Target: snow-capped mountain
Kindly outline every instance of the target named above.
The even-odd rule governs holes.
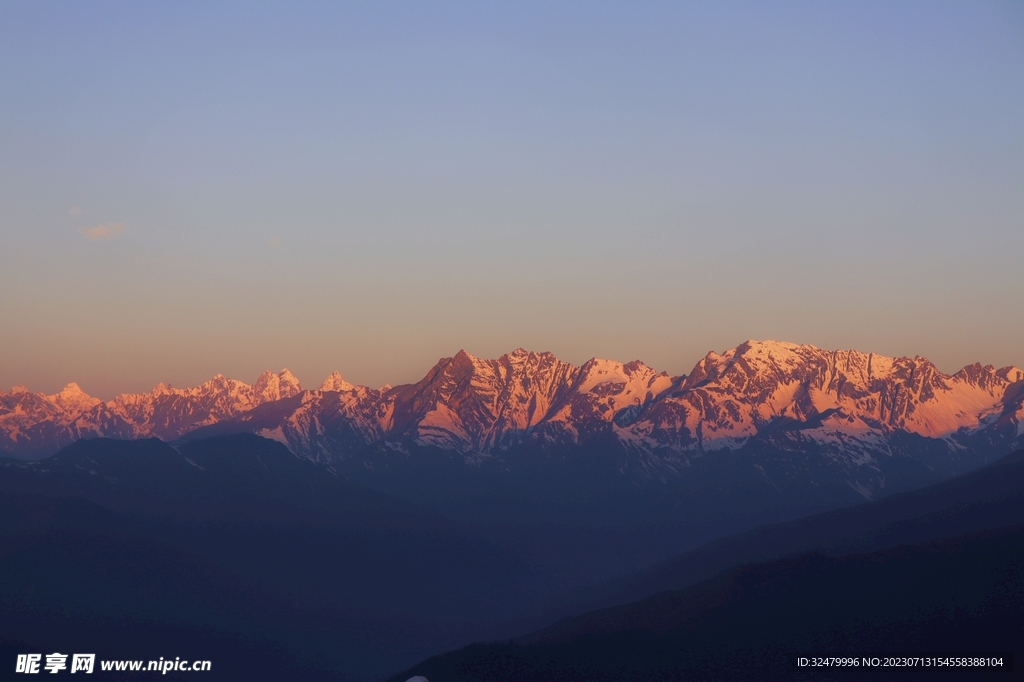
[[[30,392],[23,386],[14,387],[10,393],[0,393],[0,452],[25,456],[49,454],[81,438],[104,436],[125,439],[151,437],[172,440],[201,427],[217,423],[247,412],[259,405],[292,397],[302,392],[299,382],[287,369],[277,374],[265,371],[253,386],[219,375],[199,386],[177,390],[161,383],[147,394],[122,394],[108,402],[86,395],[76,383],[68,384],[61,392],[51,395]]]
[[[394,427],[389,437],[396,439],[407,437],[419,444],[468,453],[489,453],[504,450],[517,443],[548,416],[554,406],[562,401],[574,384],[579,373],[578,368],[560,361],[550,353],[529,353],[521,348],[496,360],[481,360],[461,350],[454,358],[443,359],[417,384],[394,389],[396,403]]]
[[[380,441],[430,446],[475,457],[496,455],[522,445],[584,445],[610,436],[628,449],[679,455],[742,448],[750,439],[785,428],[826,444],[841,443],[877,448],[896,432],[949,441],[995,426],[1016,438],[1024,432],[1020,403],[1024,395],[1024,370],[970,365],[954,375],[941,374],[926,358],[892,358],[853,351],[829,351],[790,343],[750,341],[723,354],[709,353],[688,376],[670,377],[636,361],[630,363],[593,359],[578,368],[551,355],[519,349],[496,360],[481,360],[464,351],[442,360],[417,384],[375,390],[352,386],[334,374],[320,391],[311,392],[293,412],[258,421],[262,431],[280,428],[285,440],[301,453],[325,431],[325,417],[362,435],[362,445]],[[257,416],[232,419],[238,426]],[[326,405],[327,394],[339,393]]]
[[[572,446],[611,436],[613,420],[631,419],[673,384],[673,379],[638,362],[627,363],[594,359],[579,367],[559,361],[552,353],[534,353],[519,349],[494,360],[481,360],[462,350],[453,357],[441,359],[419,383],[376,390],[349,384],[334,372],[319,389],[278,405],[268,405],[193,434],[197,436],[245,430],[282,441],[298,453],[318,459],[338,460],[378,442],[399,451],[407,446],[432,447],[461,454],[473,462],[523,446]]]
[[[826,351],[813,346],[771,341],[749,341],[722,354],[710,353],[687,375],[674,378],[640,363],[593,359],[578,368],[551,355],[518,349],[495,360],[481,360],[464,351],[441,360],[416,384],[376,389],[349,384],[336,371],[315,391],[304,391],[290,372],[264,373],[253,386],[219,376],[192,389],[174,389],[161,385],[148,394],[122,395],[107,403],[87,396],[74,383],[51,397],[18,388],[0,396],[0,449],[13,454],[49,453],[78,438],[103,435],[121,438],[158,437],[164,440],[248,431],[283,442],[296,454],[326,462],[347,462],[370,469],[384,451],[412,458],[421,449],[448,452],[470,465],[512,462],[524,452],[619,452],[622,472],[637,463],[646,476],[662,477],[682,471],[698,458],[717,452],[800,452],[850,473],[850,485],[866,496],[885,485],[884,458],[910,457],[925,467],[940,467],[938,459],[974,458],[948,470],[967,469],[1024,444],[1024,370],[971,365],[952,375],[943,374],[925,358],[893,358],[854,351]],[[768,478],[769,458],[755,462]]]
[[[1024,371],[1014,367],[968,366],[951,376],[940,373],[932,363],[921,357],[897,359],[854,351],[831,351],[788,343],[750,341],[721,355],[711,352],[687,375],[623,431],[623,436],[653,447],[684,451],[704,451],[738,447],[775,423],[799,424],[808,436],[828,441],[847,439],[877,441],[896,431],[943,439],[1000,423],[1017,426],[1020,422],[1019,402],[1024,392]]]

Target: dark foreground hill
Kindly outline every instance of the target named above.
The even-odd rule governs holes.
[[[315,633],[316,624],[325,620],[321,613],[288,604],[280,595],[182,546],[181,539],[202,542],[202,535],[185,535],[175,529],[130,519],[81,500],[5,494],[0,495],[0,654],[7,665],[17,654],[63,652],[96,653],[99,659],[157,659],[161,657],[212,660],[217,674],[231,670],[251,679],[272,679],[290,669],[306,669],[301,640]],[[359,618],[330,623],[326,633],[359,632]]]
[[[464,643],[496,614],[509,613],[526,597],[540,590],[530,567],[470,529],[418,508],[349,483],[326,468],[296,457],[279,444],[249,435],[201,441],[177,449],[158,441],[83,441],[44,461],[0,466],[0,642],[10,643],[13,653],[94,649],[110,658],[204,657],[246,679],[375,679],[437,651]]]
[[[924,490],[720,540],[634,576],[580,592],[578,588],[645,555],[660,535],[636,526],[610,527],[599,519],[569,527],[530,524],[491,526],[454,521],[417,505],[359,486],[331,467],[295,456],[279,443],[250,435],[233,435],[169,445],[158,440],[124,441],[100,439],[78,442],[45,461],[0,463],[0,654],[92,650],[107,658],[201,657],[244,679],[375,680],[433,655],[484,638],[507,638],[588,611],[694,585],[735,567],[815,550],[824,553],[803,569],[796,558],[793,571],[826,575],[837,557],[1024,522],[1024,457],[1018,456]],[[632,649],[614,630],[585,636],[612,637],[601,657]],[[751,592],[727,585],[713,594],[732,596],[717,603],[722,608]],[[545,598],[575,588],[567,597],[544,603]]]
[[[686,680],[867,679],[904,677],[888,671],[876,676],[859,672],[798,671],[792,664],[792,655],[856,652],[1013,652],[1019,657],[1024,641],[1024,526],[1015,526],[936,542],[841,557],[812,554],[739,568],[684,590],[666,592],[641,601],[568,619],[514,642],[474,645],[424,662],[393,678],[397,682],[416,674],[447,682],[556,680],[565,681]],[[933,670],[906,675],[918,679],[986,679],[990,674],[976,670],[941,675]],[[1011,679],[1009,672],[996,670],[997,678]]]
[[[562,617],[635,601],[663,591],[683,589],[740,565],[771,560],[814,551],[832,556],[870,552],[906,544],[914,544],[1016,524],[1024,524],[1024,451],[1018,451],[982,469],[913,492],[897,494],[877,501],[822,513],[788,522],[765,526],[714,541],[635,573],[609,582],[580,589],[544,601],[530,613],[494,632],[500,638],[540,627]]]

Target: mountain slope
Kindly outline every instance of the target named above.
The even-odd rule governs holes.
[[[764,526],[736,535],[719,539],[628,576],[556,597],[541,605],[533,613],[505,626],[499,631],[505,636],[535,628],[569,615],[632,602],[663,591],[684,589],[740,565],[779,559],[812,551],[837,556],[853,552],[879,551],[900,545],[928,542],[964,533],[979,532],[1016,524],[1024,524],[1024,451],[1019,451],[979,470],[918,490],[774,525]]]
[[[186,658],[214,660],[213,672],[232,670],[248,679],[277,679],[297,668],[317,680],[294,641],[310,635],[311,623],[324,620],[318,614],[289,604],[276,593],[196,553],[188,543],[177,542],[172,528],[123,516],[82,500],[0,493],[0,653],[11,656],[28,651],[90,651],[102,659],[143,658],[155,660],[169,651]],[[333,624],[335,633],[349,635],[373,626],[357,617]]]
[[[358,486],[268,440],[243,434],[198,441],[176,448],[155,439],[135,441],[83,440],[42,461],[0,464],[0,506],[11,510],[0,523],[0,605],[10,636],[52,647],[47,641],[98,641],[92,632],[108,632],[107,646],[134,628],[150,634],[148,647],[161,640],[160,627],[170,631],[167,642],[187,642],[189,652],[202,648],[204,631],[225,644],[220,656],[230,658],[252,646],[264,652],[253,660],[276,661],[275,675],[263,670],[260,679],[280,679],[294,661],[303,679],[374,679],[434,652],[468,641],[482,626],[515,611],[523,601],[552,589],[532,566],[479,531]],[[140,656],[127,648],[113,657]],[[146,640],[136,633],[125,641]]]
[[[76,442],[48,459],[28,462],[0,461],[0,491],[83,498],[112,510],[188,522],[299,524],[351,528],[446,531],[451,524],[438,516],[355,485],[330,470],[295,456],[279,443],[251,435],[235,435],[202,440],[175,447],[154,438],[136,441],[89,439]]]
[[[1024,630],[1024,527],[1016,526],[922,545],[904,546],[869,554],[834,557],[813,554],[740,568],[682,591],[665,592],[638,602],[575,617],[512,643],[477,645],[430,659],[393,678],[397,682],[415,675],[461,682],[515,680],[703,680],[848,679],[850,671],[799,670],[791,663],[794,655],[839,655],[866,652],[961,654],[987,652],[1021,653]],[[927,671],[927,679],[945,679],[944,671]],[[1011,679],[1012,670],[995,670],[997,679]],[[886,670],[886,679],[903,679],[898,671]],[[911,670],[906,676],[921,680],[921,670]],[[959,669],[952,679],[967,679]]]

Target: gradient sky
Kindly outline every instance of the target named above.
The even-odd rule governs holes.
[[[205,3],[7,2],[0,4],[0,383],[51,392],[74,380],[99,397],[149,389],[159,381],[192,386],[219,372],[251,382],[264,368],[288,367],[313,388],[333,369],[368,385],[416,381],[436,360],[461,348],[489,358],[523,345],[578,364],[593,356],[639,360],[672,373],[686,373],[702,355],[758,337],[932,359],[946,372],[971,362],[1024,365],[1024,2],[912,3]]]

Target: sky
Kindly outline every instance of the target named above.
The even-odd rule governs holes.
[[[100,398],[166,383],[192,386],[218,373],[251,382],[264,369],[289,368],[310,388],[338,369],[349,381],[375,386],[416,381],[439,359],[463,349],[485,358],[523,347],[579,364],[591,357],[638,360],[673,374],[687,373],[699,358],[754,338],[929,358],[947,373],[969,363],[1024,365],[1024,2],[660,3],[626,2],[394,3],[0,2],[0,384],[53,393],[72,380]]]

